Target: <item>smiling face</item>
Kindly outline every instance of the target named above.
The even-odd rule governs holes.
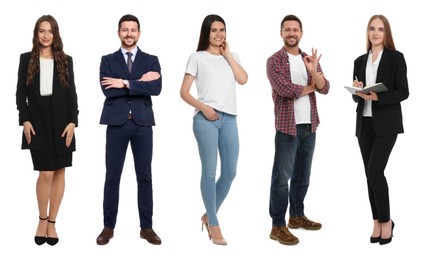
[[[211,47],[218,47],[222,45],[226,38],[226,29],[223,23],[218,21],[212,22],[209,36],[209,43]]]
[[[294,20],[289,20],[284,22],[282,27],[281,30],[281,36],[283,39],[284,43],[287,48],[294,48],[298,47],[298,45],[302,37],[302,31],[298,22]]]
[[[133,49],[137,44],[138,40],[140,36],[140,30],[139,30],[137,22],[133,21],[126,21],[122,22],[119,30],[118,33],[119,38],[121,39],[122,47],[129,50]]]
[[[381,45],[383,46],[384,45],[385,33],[385,29],[384,24],[382,20],[378,18],[375,18],[370,24],[368,30],[368,36],[369,40],[371,43],[372,47],[376,47]]]
[[[48,21],[44,21],[40,23],[38,31],[38,41],[40,45],[40,47],[44,48],[51,47],[53,43],[54,36],[53,31],[51,25]]]

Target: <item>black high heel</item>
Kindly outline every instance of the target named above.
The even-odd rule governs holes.
[[[52,246],[56,245],[58,243],[59,239],[60,238],[48,237],[46,239],[47,244],[51,245]],[[57,222],[49,220],[48,219],[48,223],[56,224],[55,223]]]
[[[380,242],[381,238],[380,236],[376,237],[371,236],[370,239],[370,243],[376,243]]]
[[[391,236],[390,237],[385,239],[381,238],[379,242],[381,244],[379,245],[384,245],[390,243],[392,241],[393,233],[394,225],[395,227],[394,221],[391,220],[392,222]]]
[[[43,244],[47,241],[47,237],[45,236],[36,236],[35,235],[34,240],[37,245],[41,245]],[[45,218],[41,218],[39,215],[39,220],[48,220],[48,216]]]

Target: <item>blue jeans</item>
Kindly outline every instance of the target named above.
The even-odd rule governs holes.
[[[315,145],[316,134],[311,132],[311,124],[300,124],[295,127],[297,127],[297,135],[296,137],[276,131],[275,142],[275,153],[271,184],[269,212],[272,219],[273,226],[286,226],[285,217],[289,198],[290,208],[290,217],[300,216],[304,216],[304,199],[308,190],[311,168]],[[288,182],[291,178],[290,186],[288,188]]]
[[[217,111],[220,119],[213,121],[209,121],[200,111],[195,115],[193,121],[193,129],[195,137],[197,141],[202,167],[201,184],[201,193],[210,225],[214,226],[219,225],[217,217],[217,213],[229,191],[233,180],[236,175],[237,164],[239,151],[239,145],[238,130],[236,116]],[[221,173],[216,182],[216,175],[218,152],[220,156],[221,168]]]

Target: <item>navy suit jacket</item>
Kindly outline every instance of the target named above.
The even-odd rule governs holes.
[[[409,94],[407,75],[407,68],[404,56],[401,52],[384,48],[378,68],[376,82],[382,82],[390,91],[377,93],[379,101],[372,101],[372,118],[375,133],[379,136],[392,135],[404,132],[402,117],[402,111],[400,102],[408,98]],[[357,75],[359,81],[363,82],[366,86],[371,83],[366,82],[366,66],[368,58],[368,53],[357,58],[354,63],[353,81]],[[358,102],[357,109],[356,136],[360,136],[362,121],[362,116],[364,105],[364,100],[357,95],[353,95],[354,102]]]
[[[126,88],[115,88],[107,89],[101,85],[102,90],[106,98],[104,102],[103,110],[101,115],[100,124],[115,126],[122,125],[128,120],[128,115],[131,111],[133,117],[133,121],[138,125],[143,126],[151,126],[155,125],[151,96],[156,96],[160,94],[162,87],[162,75],[159,79],[151,81],[139,81],[143,74],[150,71],[154,71],[161,74],[161,69],[159,61],[157,57],[143,52],[138,48],[133,64],[131,73],[129,73],[124,57],[120,49],[112,54],[102,56],[100,67],[100,82],[105,77],[119,78],[128,80],[130,84],[130,89]]]
[[[43,121],[43,111],[41,109],[43,100],[40,94],[40,72],[35,73],[32,83],[27,86],[26,83],[29,63],[31,56],[31,52],[21,53],[18,74],[18,79],[16,95],[16,102],[19,113],[19,125],[23,125],[24,121],[29,121],[33,125],[36,135],[32,136],[30,145],[27,144],[24,134],[22,134],[22,142],[21,149],[41,150],[45,141],[45,133]],[[53,109],[53,115],[54,137],[56,146],[56,150],[59,155],[68,154],[76,150],[75,135],[70,146],[66,148],[66,138],[62,138],[61,135],[67,125],[72,122],[78,127],[78,114],[79,114],[76,89],[74,81],[73,62],[72,57],[67,55],[69,77],[67,82],[69,86],[64,86],[60,83],[59,76],[56,66],[54,66],[53,81],[52,103]]]

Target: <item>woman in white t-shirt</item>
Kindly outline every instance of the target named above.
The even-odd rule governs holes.
[[[210,240],[215,244],[224,245],[228,244],[221,233],[217,217],[217,213],[228,193],[236,173],[239,148],[238,130],[236,118],[236,82],[241,85],[246,84],[248,76],[246,72],[240,64],[238,55],[229,51],[229,45],[226,41],[226,28],[224,20],[220,16],[211,14],[205,17],[201,29],[197,51],[190,56],[187,65],[180,92],[182,99],[195,108],[195,114],[193,120],[193,130],[197,142],[202,165],[201,190],[206,212],[201,218],[202,226],[206,226]],[[221,173],[216,182],[217,154],[220,154],[221,168]],[[190,89],[194,80],[197,87],[198,95],[196,100],[190,93]]]

